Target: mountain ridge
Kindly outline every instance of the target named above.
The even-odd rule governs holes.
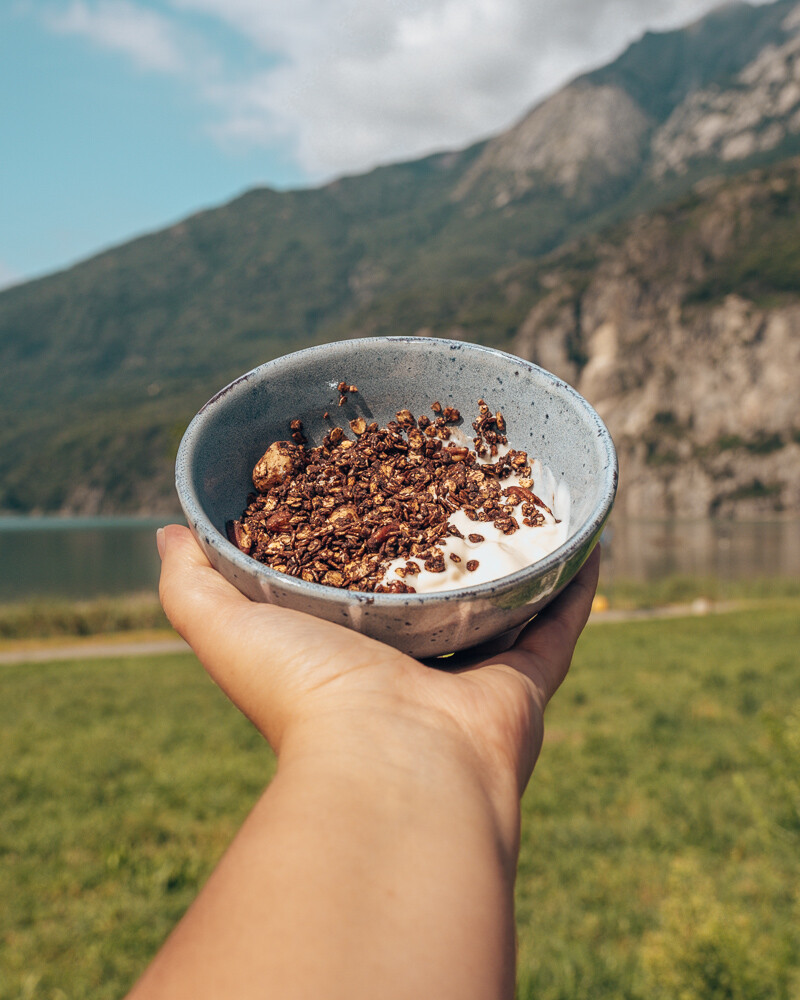
[[[685,29],[644,36],[613,63],[575,79],[504,132],[459,151],[447,151],[330,182],[322,187],[283,192],[261,187],[57,273],[0,293],[0,362],[9,386],[0,405],[0,508],[12,511],[51,510],[86,513],[160,509],[173,504],[170,466],[182,425],[218,387],[256,364],[303,346],[348,336],[448,331],[509,349],[540,296],[544,256],[577,239],[588,261],[592,236],[603,230],[613,242],[613,227],[683,196],[696,197],[697,182],[723,172],[734,178],[755,164],[778,164],[800,149],[800,97],[794,53],[800,41],[800,5],[791,0],[765,6],[729,5]],[[664,148],[685,151],[658,172],[659,137],[682,116],[686,124]],[[724,123],[718,145],[697,145],[710,116]],[[721,153],[725,134],[739,140],[741,157]],[[564,349],[581,358],[585,337],[575,334]],[[743,124],[736,115],[747,106],[752,120]],[[515,268],[526,277],[506,282]]]

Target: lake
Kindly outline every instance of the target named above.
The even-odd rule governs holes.
[[[80,599],[102,596],[115,596],[156,590],[159,568],[155,539],[156,529],[164,523],[164,519],[116,518],[0,518],[0,604],[36,597]]]
[[[154,534],[164,519],[122,519],[0,518],[0,604],[37,597],[77,599],[156,591],[159,566]],[[604,575],[607,579],[651,581],[677,574],[732,579],[763,577],[800,577],[800,521],[740,522],[718,521],[667,522],[612,520],[604,539]]]

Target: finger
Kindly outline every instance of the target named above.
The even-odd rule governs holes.
[[[588,620],[599,577],[600,549],[596,546],[583,568],[559,597],[546,607],[522,633],[513,648],[514,666],[533,679],[540,691],[545,705],[563,681],[569,668],[577,641]]]
[[[158,546],[162,561],[159,585],[159,594],[163,608],[174,628],[192,645],[201,635],[196,625],[215,619],[219,613],[228,614],[237,611],[236,605],[249,604],[245,597],[214,570],[204,553],[188,529],[179,525],[168,525],[158,532]]]
[[[234,651],[252,656],[255,647],[268,662],[290,661],[294,665],[307,659],[320,662],[327,650],[337,654],[345,644],[352,660],[368,655],[371,659],[388,647],[339,625],[298,611],[249,600],[213,568],[190,531],[180,525],[171,525],[163,529],[163,549],[160,586],[160,596],[166,613],[173,625],[199,654],[207,648],[214,653]]]
[[[213,679],[275,746],[285,723],[298,708],[303,694],[347,672],[379,661],[387,647],[347,629],[300,612],[249,600],[215,571],[189,531],[181,526],[169,525],[161,534],[162,564],[160,591],[163,607],[178,632],[188,641]]]
[[[163,607],[172,624],[191,646],[214,681],[276,746],[285,722],[293,657],[292,638],[303,630],[292,619],[307,617],[298,613],[251,602],[214,569],[187,528],[171,524],[163,530],[159,546],[162,556],[160,595]]]

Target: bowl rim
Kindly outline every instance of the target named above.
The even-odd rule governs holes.
[[[569,559],[570,554],[579,549],[597,535],[611,512],[618,486],[618,459],[611,435],[597,412],[575,388],[544,368],[510,353],[482,345],[453,339],[409,336],[385,336],[342,340],[301,349],[266,362],[237,377],[213,395],[200,409],[185,430],[176,456],[175,475],[176,491],[190,529],[247,575],[262,579],[271,587],[276,585],[292,594],[320,598],[329,603],[345,605],[356,603],[389,607],[425,605],[486,597],[496,598],[516,589],[528,579],[546,576]],[[230,394],[256,378],[260,380],[271,371],[296,363],[298,359],[358,344],[365,347],[386,343],[443,347],[469,350],[501,357],[549,382],[554,389],[570,399],[594,425],[607,461],[598,498],[591,512],[563,543],[545,557],[508,575],[482,583],[433,593],[411,593],[393,594],[347,590],[303,580],[274,570],[243,553],[216,527],[206,513],[192,483],[191,466],[199,435],[218,404]]]

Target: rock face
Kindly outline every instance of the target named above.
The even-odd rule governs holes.
[[[590,197],[613,183],[631,178],[641,164],[650,124],[646,115],[631,97],[621,88],[608,85],[594,85],[584,80],[579,80],[536,108],[515,127],[488,143],[484,151],[456,189],[455,197],[458,201],[483,183],[486,195],[494,207],[501,208],[540,184],[551,185],[571,197]]]
[[[788,139],[800,134],[800,6],[784,18],[783,27],[790,38],[782,45],[768,45],[725,88],[718,84],[693,93],[677,107],[653,138],[651,173],[658,180],[671,171],[678,174],[685,173],[693,161],[712,158],[728,163],[771,152]]]
[[[744,261],[767,258],[769,239],[782,240],[783,206],[800,198],[800,160],[768,173],[760,171],[734,182],[713,184],[670,211],[638,219],[617,232],[614,241],[593,243],[568,252],[540,277],[546,292],[519,328],[514,350],[570,380],[593,404],[608,425],[618,447],[621,469],[619,512],[637,516],[765,515],[800,509],[800,414],[798,410],[798,374],[800,370],[800,274],[794,292],[779,290],[780,279],[769,282],[769,267],[759,269],[761,285],[715,286],[711,276],[724,273],[733,285]],[[590,252],[597,255],[589,276],[571,266],[575,256]]]
[[[597,206],[625,188],[657,183],[712,163],[738,163],[769,154],[793,141],[800,149],[800,5],[783,0],[756,10],[744,4],[729,4],[680,32],[648,34],[611,65],[576,80],[539,105],[514,127],[491,140],[455,189],[456,201],[470,196],[499,209],[533,190],[549,189]]]

